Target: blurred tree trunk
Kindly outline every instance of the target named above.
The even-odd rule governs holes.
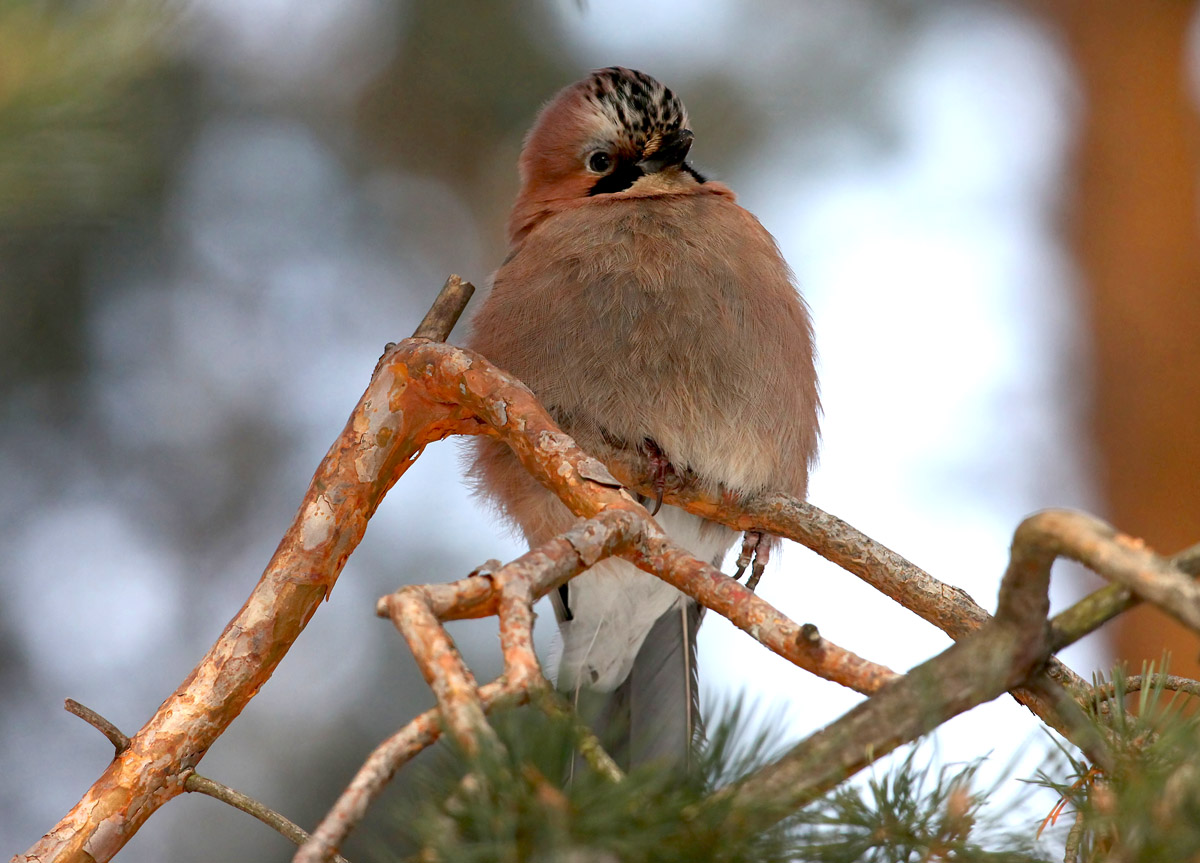
[[[1091,422],[1098,460],[1099,480],[1109,518],[1120,529],[1142,537],[1159,552],[1170,553],[1200,540],[1200,225],[1197,178],[1200,167],[1200,125],[1188,85],[1188,28],[1197,7],[1183,0],[1034,0],[1033,6],[1058,26],[1076,66],[1085,112],[1076,157],[1076,183],[1069,218],[1071,238],[1085,287],[1095,363]],[[1172,670],[1195,677],[1199,671],[1197,637],[1160,613],[1144,608],[1121,617],[1116,628],[1116,652],[1136,669],[1142,659],[1158,659],[1164,647],[1172,652]]]

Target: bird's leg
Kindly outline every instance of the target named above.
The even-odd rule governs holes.
[[[746,581],[746,586],[750,591],[754,591],[765,570],[767,564],[770,558],[770,543],[765,541],[765,536],[755,549],[750,578]]]
[[[670,462],[657,443],[649,438],[643,440],[643,448],[650,466],[652,488],[655,492],[654,508],[650,511],[651,516],[655,516],[661,508],[668,475],[672,469]]]
[[[754,531],[747,531],[744,533],[741,551],[737,560],[737,568],[734,577],[735,580],[740,580],[751,561],[758,544],[761,540],[761,533]]]
[[[746,583],[746,587],[751,591],[755,589],[762,576],[770,557],[770,537],[758,531],[745,531],[741,551],[737,560],[737,568],[734,579],[740,580],[746,569],[753,562],[750,576]]]

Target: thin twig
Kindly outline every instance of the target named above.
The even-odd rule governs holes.
[[[326,863],[365,816],[370,806],[384,790],[396,772],[418,753],[438,739],[442,730],[439,711],[435,708],[424,712],[412,720],[401,730],[384,741],[372,752],[313,832],[309,840],[299,848],[292,863]],[[489,710],[509,695],[502,681],[494,681],[479,688],[479,698],[485,710]]]
[[[1064,849],[1064,863],[1077,863],[1081,843],[1085,833],[1085,820],[1083,811],[1079,809],[1066,838]]]
[[[117,757],[127,750],[131,743],[130,738],[122,732],[111,722],[90,708],[68,697],[65,702],[64,706],[67,711],[77,716],[101,732],[113,744]]]
[[[500,641],[504,665],[504,676],[511,686],[526,691],[549,688],[533,646],[534,611],[531,579],[528,575],[501,568],[493,575],[493,580],[501,595],[498,610]]]
[[[476,754],[481,740],[496,746],[501,745],[494,731],[484,718],[484,711],[474,679],[450,637],[431,609],[427,590],[421,586],[410,586],[390,596],[391,619],[407,642],[422,673],[437,697],[442,717],[462,748],[469,754]]]
[[[553,719],[570,722],[575,745],[581,756],[596,773],[614,782],[619,781],[624,777],[624,773],[603,747],[601,742],[588,726],[580,721],[570,705],[562,695],[550,687],[543,687],[534,691],[531,698],[532,703]]]
[[[1093,764],[1107,770],[1112,767],[1112,758],[1109,746],[1110,741],[1087,715],[1077,694],[1045,674],[1032,676],[1026,683],[1026,688],[1052,710],[1059,721],[1058,729],[1063,736],[1081,750]]]
[[[299,846],[308,839],[308,834],[290,820],[256,800],[221,783],[191,772],[184,783],[185,790],[204,794],[224,802],[254,817]],[[114,746],[117,756],[129,748],[131,740],[116,725],[90,708],[73,699],[66,699],[64,707],[67,711],[77,716],[104,734]],[[349,863],[339,856],[330,858],[338,863]]]
[[[1094,592],[1058,614],[1051,621],[1050,643],[1055,651],[1074,643],[1118,615],[1142,603],[1142,599],[1127,587],[1119,584],[1111,584]],[[1192,577],[1200,577],[1200,543],[1176,554],[1169,559],[1169,563],[1180,572]]]
[[[463,281],[458,275],[450,275],[430,309],[413,334],[412,338],[428,339],[439,342],[445,342],[475,291],[475,287],[471,283]]]
[[[1200,681],[1176,675],[1151,674],[1147,675],[1135,675],[1124,678],[1123,689],[1126,694],[1136,692],[1151,686],[1160,686],[1165,690],[1182,692],[1194,696],[1200,696]],[[1095,696],[1100,699],[1112,699],[1116,695],[1114,683],[1108,682],[1094,687]]]
[[[301,846],[309,839],[309,834],[289,819],[258,801],[226,785],[193,772],[188,775],[184,785],[185,790],[206,795],[226,803],[250,815],[282,835],[297,846]],[[339,863],[349,863],[342,856],[334,854],[329,859]]]

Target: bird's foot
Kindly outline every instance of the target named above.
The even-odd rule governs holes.
[[[755,589],[762,576],[770,557],[770,536],[759,531],[745,531],[741,551],[737,560],[737,569],[733,579],[740,580],[749,565],[751,568],[751,574],[745,585],[751,592]]]
[[[657,443],[651,439],[647,438],[643,441],[643,446],[650,468],[650,478],[655,494],[654,508],[650,511],[651,516],[655,516],[660,511],[668,478],[673,469],[669,460]]]

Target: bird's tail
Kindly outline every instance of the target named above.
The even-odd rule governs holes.
[[[582,720],[589,724],[619,766],[626,770],[653,761],[687,766],[691,764],[694,746],[704,738],[699,708],[696,635],[704,610],[693,599],[682,597],[656,620],[637,653],[628,677],[614,690],[606,691],[577,687],[569,693]]]

